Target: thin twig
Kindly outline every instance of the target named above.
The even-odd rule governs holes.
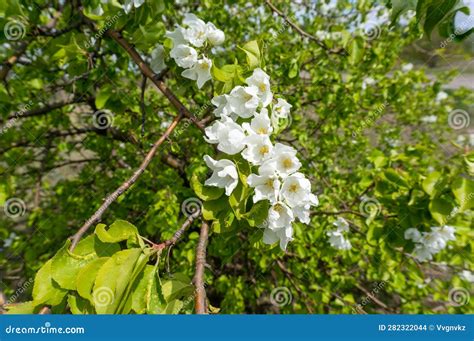
[[[272,2],[268,0],[265,0],[265,2],[272,11],[285,20],[285,22],[293,28],[297,33],[303,37],[307,38],[312,41],[313,41],[319,46],[329,53],[343,55],[347,55],[347,52],[342,48],[334,49],[330,49],[325,43],[318,39],[314,36],[308,33],[302,29],[297,25],[290,20],[287,15],[274,6]]]
[[[201,226],[201,230],[199,239],[198,244],[196,250],[196,270],[194,278],[195,290],[195,310],[196,314],[207,314],[208,312],[206,301],[207,301],[205,288],[204,285],[204,273],[206,261],[206,251],[208,240],[209,226],[207,222],[203,221]]]
[[[72,243],[70,248],[71,252],[74,249],[81,238],[92,225],[100,220],[103,214],[107,209],[116,199],[133,185],[144,171],[151,161],[155,154],[158,148],[172,132],[183,117],[182,113],[178,114],[162,136],[156,141],[137,170],[133,174],[133,175],[111,194],[107,196],[103,203],[99,208],[85,223],[71,238]]]
[[[170,102],[178,111],[181,114],[192,121],[200,130],[204,131],[204,127],[198,120],[182,103],[175,95],[160,78],[162,77],[158,74],[155,74],[146,62],[142,58],[139,54],[134,47],[125,40],[120,33],[114,30],[109,30],[105,33],[119,44],[130,56],[140,69],[143,74],[152,81],[155,85],[167,98]]]
[[[154,244],[153,248],[161,250],[169,246],[171,246],[175,245],[178,240],[197,217],[201,214],[201,210],[197,210],[197,211],[190,215],[185,221],[182,225],[175,233],[171,239],[167,240],[166,241],[159,244]]]
[[[141,129],[141,135],[143,138],[145,131],[146,111],[145,100],[145,94],[147,77],[144,74],[142,78],[141,88],[140,107],[142,116]]]
[[[280,260],[277,260],[277,264],[292,285],[297,291],[300,296],[300,297],[305,298],[303,302],[306,307],[306,308],[310,314],[314,314],[314,311],[308,302],[309,298],[305,292],[294,282],[291,272],[289,272],[284,265]]]

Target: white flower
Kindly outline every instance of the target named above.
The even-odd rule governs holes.
[[[463,270],[460,274],[459,272],[460,277],[461,277],[465,280],[469,282],[474,283],[474,275],[471,271],[467,270]]]
[[[413,253],[414,258],[418,260],[419,261],[423,262],[427,260],[432,260],[432,255],[434,252],[434,250],[423,244],[416,244]]]
[[[253,197],[253,202],[255,203],[261,200],[269,200],[271,204],[277,203],[280,188],[281,184],[278,178],[273,169],[266,167],[259,167],[259,175],[254,174],[250,174],[247,179],[247,184],[251,187],[255,188],[255,193]]]
[[[177,65],[183,68],[189,68],[195,65],[197,61],[198,57],[196,50],[188,45],[181,44],[176,46],[171,50],[170,55],[175,61]]]
[[[338,217],[338,219],[334,222],[333,223],[334,226],[336,226],[336,230],[340,232],[345,232],[349,231],[349,224],[344,218],[340,217]]]
[[[435,102],[440,102],[448,98],[448,94],[446,92],[442,91],[439,91],[437,95],[435,100],[437,101]]]
[[[136,8],[140,7],[145,1],[146,0],[126,0],[123,6],[123,10],[128,14],[131,11],[132,7],[132,6]]]
[[[199,60],[189,69],[182,72],[182,76],[189,79],[196,80],[198,88],[201,89],[206,82],[212,78],[210,71],[212,66],[212,61],[204,56]]]
[[[217,161],[211,157],[205,154],[204,159],[207,165],[213,172],[211,177],[205,181],[205,185],[209,186],[213,186],[221,188],[225,188],[225,195],[230,196],[232,192],[238,184],[238,173],[235,164],[231,161],[226,159],[222,159]]]
[[[206,26],[206,35],[208,40],[211,44],[215,46],[220,45],[225,41],[225,35],[223,31],[219,29],[217,29],[213,23],[207,23]]]
[[[404,238],[408,240],[412,240],[414,242],[418,242],[421,238],[421,233],[415,228],[408,228],[404,233]]]
[[[151,60],[150,67],[152,68],[153,72],[158,73],[165,69],[166,65],[164,60],[165,58],[165,51],[163,46],[161,45],[157,45],[155,49],[151,52]]]
[[[245,146],[245,134],[241,126],[236,123],[230,118],[226,116],[222,116],[221,120],[213,122],[213,125],[205,128],[205,132],[207,137],[206,140],[209,143],[218,144],[217,149],[227,154],[232,155],[239,153]]]
[[[96,8],[91,11],[91,14],[98,16],[102,16],[104,13],[104,11],[101,5],[99,4]]]
[[[404,64],[402,67],[402,71],[404,72],[408,72],[412,70],[413,68],[413,64],[411,63],[406,63],[408,64]]]
[[[259,165],[270,156],[273,146],[268,136],[266,135],[262,135],[252,134],[245,139],[245,143],[247,147],[242,153],[242,157],[251,163],[255,165]]]
[[[264,107],[268,106],[272,102],[273,96],[270,87],[270,78],[262,69],[256,68],[253,72],[252,76],[251,76],[245,80],[249,86],[255,86],[258,90],[258,95]]]
[[[362,84],[362,88],[364,91],[367,87],[368,86],[375,84],[375,79],[374,79],[370,77],[367,77],[363,79]]]
[[[268,217],[268,228],[274,231],[278,229],[291,227],[291,225],[294,220],[294,216],[292,211],[287,205],[282,202],[278,202],[270,207]]]
[[[243,118],[248,118],[253,116],[259,104],[258,91],[257,87],[251,86],[246,87],[240,86],[236,86],[231,92],[228,98],[229,103],[231,110],[239,116]]]
[[[283,183],[281,191],[281,196],[283,200],[287,203],[289,207],[294,207],[303,206],[309,204],[317,204],[317,198],[311,192],[311,184],[309,180],[305,178],[303,174],[298,172],[291,175],[286,178]]]
[[[274,230],[267,228],[264,231],[263,242],[266,244],[273,244],[278,241],[279,241],[280,248],[284,251],[286,250],[288,243],[288,242],[292,240],[293,230],[292,226],[291,225],[288,227]]]
[[[185,39],[189,42],[196,47],[202,47],[207,39],[207,27],[205,22],[197,17],[193,14],[187,13],[183,21],[188,27],[183,33]]]
[[[442,249],[446,246],[446,242],[438,233],[428,232],[423,232],[422,234],[422,238],[420,239],[420,243],[434,251],[438,251]]]
[[[329,242],[331,246],[339,250],[348,250],[352,248],[352,246],[349,240],[345,239],[344,233],[349,231],[349,224],[343,217],[339,217],[333,224],[337,228],[334,230],[329,230],[326,234],[329,238]]]
[[[445,225],[444,227],[438,228],[433,227],[432,230],[435,229],[437,229],[436,230],[446,242],[449,241],[454,241],[456,238],[454,234],[455,232],[455,228],[451,226]]]
[[[296,156],[296,150],[289,146],[279,143],[277,143],[272,150],[272,154],[267,162],[272,163],[278,173],[281,177],[285,178],[289,175],[297,171],[301,166],[300,162]]]
[[[425,123],[433,123],[437,122],[438,117],[435,115],[426,115],[428,116],[423,116],[420,120]]]
[[[345,239],[341,231],[333,230],[326,233],[329,238],[329,242],[331,246],[339,250],[349,250],[353,247],[352,246],[349,240]]]
[[[272,112],[272,117],[275,116],[278,118],[288,118],[292,105],[288,103],[285,99],[279,98],[278,97],[277,102],[273,107]]]
[[[188,43],[184,37],[184,33],[185,29],[180,26],[177,26],[174,31],[167,31],[165,35],[166,37],[170,38],[173,42],[173,47],[175,47],[179,45],[185,45]]]
[[[232,113],[230,106],[228,102],[228,96],[229,95],[225,94],[223,95],[215,96],[211,101],[211,102],[216,108],[213,112],[216,117],[227,116],[231,117],[234,121],[236,119],[237,115],[234,113]]]
[[[286,100],[279,98],[276,104],[272,106],[274,107],[272,109],[271,120],[274,127],[277,128],[279,124],[280,119],[288,119],[292,105],[287,102]]]
[[[250,134],[269,135],[273,132],[273,128],[268,114],[268,110],[265,108],[263,108],[260,113],[256,113],[252,119],[250,125],[246,122],[242,125],[245,130]]]

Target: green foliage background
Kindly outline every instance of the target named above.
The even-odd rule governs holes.
[[[165,83],[199,119],[210,116],[210,99],[246,77],[257,62],[271,76],[273,92],[283,95],[292,105],[292,123],[277,138],[296,147],[304,169],[320,202],[309,225],[295,224],[295,238],[286,252],[263,244],[252,214],[234,222],[235,210],[221,197],[214,206],[204,205],[206,219],[224,209],[225,215],[212,224],[207,256],[206,290],[212,312],[233,313],[366,313],[473,313],[473,301],[459,306],[449,301],[450,291],[459,287],[472,292],[472,284],[460,276],[462,270],[473,270],[474,153],[455,139],[468,130],[454,130],[448,123],[449,113],[456,109],[472,112],[474,94],[468,89],[451,90],[448,99],[437,103],[436,94],[456,75],[453,70],[438,75],[434,81],[427,77],[423,64],[408,72],[401,70],[403,49],[423,37],[422,27],[413,19],[406,24],[380,25],[377,37],[368,39],[355,18],[367,19],[377,3],[370,1],[340,1],[333,15],[315,14],[304,5],[275,2],[275,6],[310,34],[323,30],[342,33],[340,38],[324,40],[329,49],[345,49],[348,54],[327,52],[312,41],[302,37],[265,5],[256,1],[193,2],[149,1],[126,16],[116,0],[103,5],[104,15],[91,14],[100,1],[27,1],[1,0],[2,27],[13,18],[24,23],[27,32],[19,41],[9,41],[2,36],[0,59],[5,61],[26,45],[22,62],[14,65],[0,90],[1,120],[3,128],[12,114],[74,99],[73,103],[34,116],[18,118],[0,137],[0,204],[17,197],[26,203],[26,213],[14,219],[0,213],[1,255],[0,288],[6,296],[31,303],[12,307],[18,312],[36,312],[44,304],[59,313],[193,313],[192,282],[199,225],[196,221],[171,251],[162,254],[146,246],[138,234],[157,243],[170,239],[186,218],[180,207],[187,198],[209,199],[197,183],[205,181],[207,171],[202,156],[215,153],[194,125],[182,122],[136,184],[108,209],[101,221],[117,228],[116,234],[97,227],[71,257],[66,240],[95,212],[105,197],[127,179],[177,112],[148,81],[141,108],[141,73],[124,50],[104,34],[93,40],[95,32],[80,19],[79,10],[102,27],[118,29],[148,62],[156,44],[170,45],[163,36],[190,11],[225,31],[226,42],[212,53],[215,81],[198,91],[194,83],[180,76],[181,70],[169,59]],[[410,255],[414,245],[403,238],[404,231],[413,226],[425,231],[446,224],[455,226],[457,238],[431,262],[419,263]],[[351,251],[337,251],[330,246],[325,234],[339,215],[351,222]],[[111,288],[124,299],[115,306],[91,306],[92,284]],[[113,113],[113,125],[106,130],[93,127],[93,113],[104,108]],[[293,298],[285,305],[271,303],[272,291],[286,287]],[[241,47],[253,40],[261,55],[254,62]],[[48,35],[42,30],[57,13],[56,34]],[[96,271],[111,258],[116,263],[100,277]],[[367,212],[360,209],[368,197],[378,208]],[[437,115],[437,122],[430,124],[419,122],[422,116]],[[376,83],[363,90],[363,79],[370,76]],[[86,160],[80,164],[57,167],[72,160]],[[180,161],[178,169],[170,167],[170,158]],[[142,111],[146,112],[146,122],[142,130]],[[79,272],[86,265],[89,272],[82,276]],[[37,275],[35,285],[24,285]]]

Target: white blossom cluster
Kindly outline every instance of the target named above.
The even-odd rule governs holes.
[[[178,25],[174,31],[167,31],[166,36],[173,41],[173,47],[169,55],[175,60],[177,65],[185,69],[181,74],[183,77],[197,81],[197,85],[199,89],[211,78],[211,73],[212,61],[205,55],[197,51],[200,49],[204,49],[208,43],[213,46],[222,44],[226,38],[223,31],[216,28],[214,24],[210,22],[205,22],[197,17],[193,14],[186,14],[183,22],[183,26]]]
[[[349,225],[347,221],[342,217],[338,217],[338,218],[333,224],[336,228],[336,229],[325,232],[329,238],[329,242],[331,246],[339,250],[350,250],[352,247],[350,241],[345,238],[344,233],[349,231]]]
[[[296,156],[297,152],[294,148],[280,143],[273,144],[270,138],[271,134],[278,129],[278,122],[282,119],[289,117],[291,105],[285,100],[281,98],[275,100],[270,87],[270,78],[262,69],[256,68],[251,76],[247,78],[245,86],[236,86],[230,93],[214,97],[211,101],[216,108],[214,112],[215,116],[221,118],[205,129],[206,141],[212,144],[217,144],[217,149],[225,154],[234,155],[239,154],[253,166],[258,167],[258,173],[248,175],[247,184],[255,189],[253,199],[254,203],[267,199],[271,204],[265,226],[263,241],[267,244],[272,244],[279,241],[281,249],[286,250],[288,242],[292,240],[293,230],[292,224],[296,219],[308,225],[311,206],[318,206],[318,199],[311,191],[311,182],[299,171],[301,163]],[[206,155],[204,159],[208,167],[213,170],[212,176],[206,181],[205,185],[225,188],[225,192],[228,197],[238,184],[238,172],[235,164],[231,160],[225,159],[216,160]]]
[[[451,226],[446,225],[442,227],[431,227],[431,232],[421,232],[415,228],[410,228],[405,231],[404,236],[406,240],[412,240],[415,244],[413,255],[416,259],[422,262],[428,260],[432,260],[432,256],[445,248],[448,242],[456,239],[455,234],[455,228]]]

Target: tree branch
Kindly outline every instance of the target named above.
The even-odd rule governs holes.
[[[290,20],[284,13],[274,6],[270,0],[265,0],[265,2],[272,11],[285,20],[285,22],[289,25],[301,36],[307,38],[312,41],[313,41],[319,46],[329,53],[343,55],[347,55],[347,53],[344,49],[340,48],[335,49],[331,49],[323,42],[318,39],[314,36],[308,33],[302,29],[297,25]]]
[[[130,56],[140,69],[144,76],[150,79],[155,85],[178,111],[181,114],[192,121],[200,130],[204,131],[204,126],[198,121],[197,117],[190,112],[181,102],[160,78],[162,77],[158,74],[155,74],[145,61],[142,58],[133,46],[128,43],[122,36],[121,33],[114,30],[109,30],[105,33],[120,45]]]
[[[204,273],[206,261],[206,251],[208,240],[209,226],[207,222],[203,221],[202,223],[200,235],[198,243],[196,250],[196,270],[194,278],[195,290],[195,310],[196,314],[207,314],[208,312],[206,301],[206,293],[204,285]]]
[[[152,160],[158,148],[172,132],[183,117],[183,114],[178,114],[162,136],[156,141],[137,170],[133,174],[133,175],[118,188],[106,198],[104,202],[99,208],[71,238],[72,243],[70,248],[71,252],[74,249],[81,238],[93,224],[99,221],[103,214],[114,201],[134,184]]]
[[[174,246],[184,233],[189,227],[196,218],[200,216],[201,212],[201,210],[197,210],[197,211],[190,215],[185,221],[182,225],[175,233],[171,239],[169,239],[162,243],[153,245],[153,248],[160,250],[162,250],[167,247],[170,246]]]

